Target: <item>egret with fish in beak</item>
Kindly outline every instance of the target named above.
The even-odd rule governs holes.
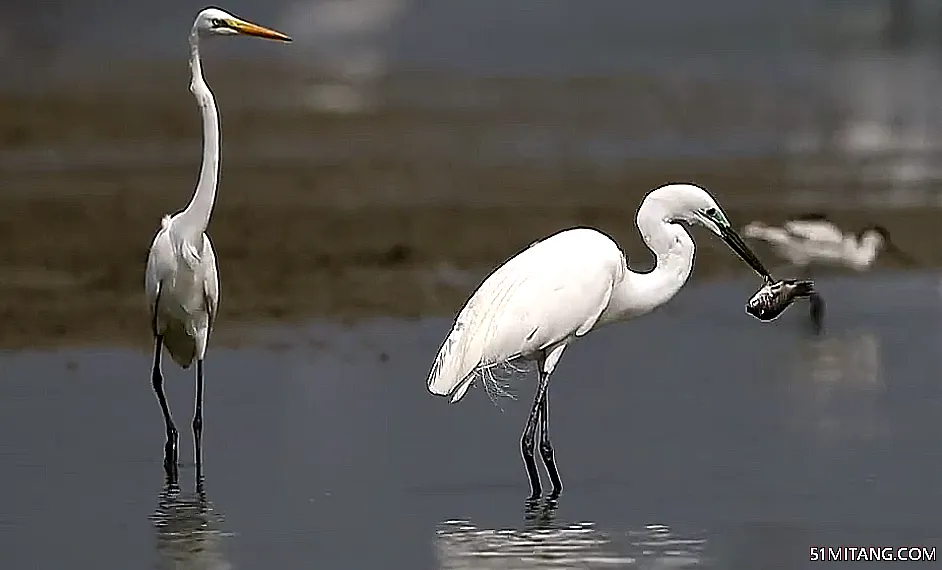
[[[701,224],[720,238],[767,283],[771,278],[768,271],[735,230],[716,201],[705,189],[691,184],[669,184],[649,192],[642,202],[635,219],[643,240],[657,260],[654,269],[644,274],[630,270],[623,250],[606,234],[590,228],[567,229],[528,246],[490,274],[481,284],[460,311],[433,362],[426,386],[432,394],[449,397],[453,403],[461,399],[477,379],[491,392],[502,389],[494,380],[494,369],[517,370],[516,364],[535,363],[540,382],[521,440],[521,450],[534,501],[543,491],[534,456],[537,439],[541,458],[552,485],[552,498],[563,489],[548,431],[548,381],[564,350],[575,340],[604,325],[639,317],[670,301],[685,284],[693,269],[695,245],[684,224]]]

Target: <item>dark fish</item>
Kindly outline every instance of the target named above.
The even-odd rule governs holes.
[[[810,297],[815,294],[813,281],[807,280],[799,281],[794,279],[788,280],[772,281],[770,277],[766,282],[746,304],[746,312],[757,319],[765,322],[772,321],[782,314],[795,299],[802,297]]]

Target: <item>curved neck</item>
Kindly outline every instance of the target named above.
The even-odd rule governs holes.
[[[866,266],[871,264],[876,258],[881,248],[881,244],[875,240],[863,238],[851,238],[845,242],[845,252],[847,256],[855,265]]]
[[[602,318],[607,322],[633,317],[649,312],[670,300],[683,286],[692,272],[695,247],[691,236],[681,225],[669,222],[671,215],[659,203],[646,201],[641,204],[637,217],[637,224],[644,242],[656,257],[656,265],[651,271],[644,273],[634,272],[627,268],[623,279],[617,283],[608,308]]]
[[[198,32],[194,29],[190,36],[190,58],[191,78],[190,89],[196,99],[201,113],[203,133],[203,150],[202,163],[198,182],[194,195],[185,209],[179,216],[184,228],[200,235],[205,230],[209,222],[214,203],[218,180],[219,158],[219,121],[214,97],[203,77],[199,52]]]

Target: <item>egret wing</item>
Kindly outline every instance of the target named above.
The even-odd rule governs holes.
[[[482,287],[469,304],[472,323],[487,334],[489,351],[483,356],[486,364],[540,351],[570,336],[583,335],[593,327],[610,300],[614,279],[614,271],[588,254],[570,256],[536,256],[500,275],[487,287]]]
[[[616,281],[624,275],[624,258],[617,246],[606,236],[592,230],[569,230],[530,246],[492,273],[473,294],[459,314],[449,335],[440,350],[429,377],[428,387],[435,394],[447,394],[476,370],[520,357],[530,356],[575,336],[587,334],[607,307]]]
[[[172,246],[168,232],[168,224],[169,218],[165,217],[161,228],[156,235],[149,250],[145,272],[145,294],[154,334],[157,335],[156,324],[156,305],[162,282],[164,278],[172,274],[175,264]]]
[[[203,272],[203,283],[204,301],[209,321],[208,326],[212,329],[218,308],[220,291],[219,286],[218,270],[214,250],[208,235],[203,234],[203,252],[201,258],[203,264],[202,268]]]

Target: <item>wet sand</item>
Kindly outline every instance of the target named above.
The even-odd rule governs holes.
[[[350,167],[335,171],[245,172],[229,167],[224,175],[210,231],[217,251],[222,282],[221,330],[239,322],[269,319],[301,319],[313,316],[345,317],[442,315],[455,312],[469,291],[437,281],[434,271],[441,266],[487,270],[541,237],[570,226],[589,225],[602,229],[622,243],[639,267],[648,268],[652,262],[641,243],[632,219],[643,190],[654,185],[655,173],[647,180],[623,180],[608,186],[610,193],[624,201],[622,207],[410,206],[365,207],[349,210],[322,206],[306,198],[306,188],[339,184],[366,185],[371,178]],[[0,258],[0,314],[4,315],[0,344],[9,347],[64,342],[104,340],[148,341],[142,288],[144,260],[160,218],[187,201],[192,168],[173,176],[166,173],[98,173],[80,176],[34,175],[14,181],[10,175],[0,175],[0,184],[15,183],[20,192],[0,198],[0,235],[5,245]],[[939,263],[939,249],[927,246],[926,235],[938,239],[937,211],[918,210],[880,217],[899,243],[928,266]],[[721,243],[700,230],[695,279],[748,271]],[[733,220],[780,220],[787,214],[730,207],[728,213]],[[872,212],[844,212],[837,219],[854,227],[873,219]],[[44,189],[66,184],[76,192],[47,194]],[[505,188],[539,192],[538,182]],[[719,179],[711,188],[730,188]],[[711,180],[706,173],[688,179]],[[352,190],[368,195],[368,187]],[[672,180],[667,170],[659,178]],[[482,172],[480,186],[488,187]],[[774,266],[774,257],[763,255]]]
[[[346,117],[260,107],[249,89],[238,91],[224,74],[218,78],[224,149],[218,198],[209,231],[217,251],[223,288],[217,342],[235,341],[242,324],[271,320],[299,321],[313,316],[352,319],[381,316],[406,317],[453,314],[470,291],[467,285],[456,287],[436,277],[442,272],[469,269],[480,275],[534,241],[566,227],[581,225],[597,226],[623,244],[636,268],[646,269],[653,263],[637,235],[633,217],[645,191],[669,181],[695,181],[712,189],[737,225],[756,219],[777,222],[792,212],[778,202],[791,191],[784,177],[787,156],[636,159],[601,168],[566,158],[527,160],[510,152],[502,161],[481,159],[483,136],[546,117],[546,111],[509,107],[497,113],[398,109]],[[157,82],[164,87],[138,99],[77,87],[36,97],[5,94],[0,114],[0,226],[0,347],[22,347],[107,341],[140,345],[149,342],[142,288],[145,255],[162,216],[185,207],[197,179],[200,138],[197,112],[185,88],[185,67]],[[882,213],[842,203],[834,219],[850,228],[877,221],[889,228],[896,241],[927,267],[940,263],[938,212],[918,207]],[[699,247],[694,280],[749,271],[720,242],[695,229]],[[776,259],[760,248],[759,253],[774,267]],[[892,259],[878,265],[892,268]]]

